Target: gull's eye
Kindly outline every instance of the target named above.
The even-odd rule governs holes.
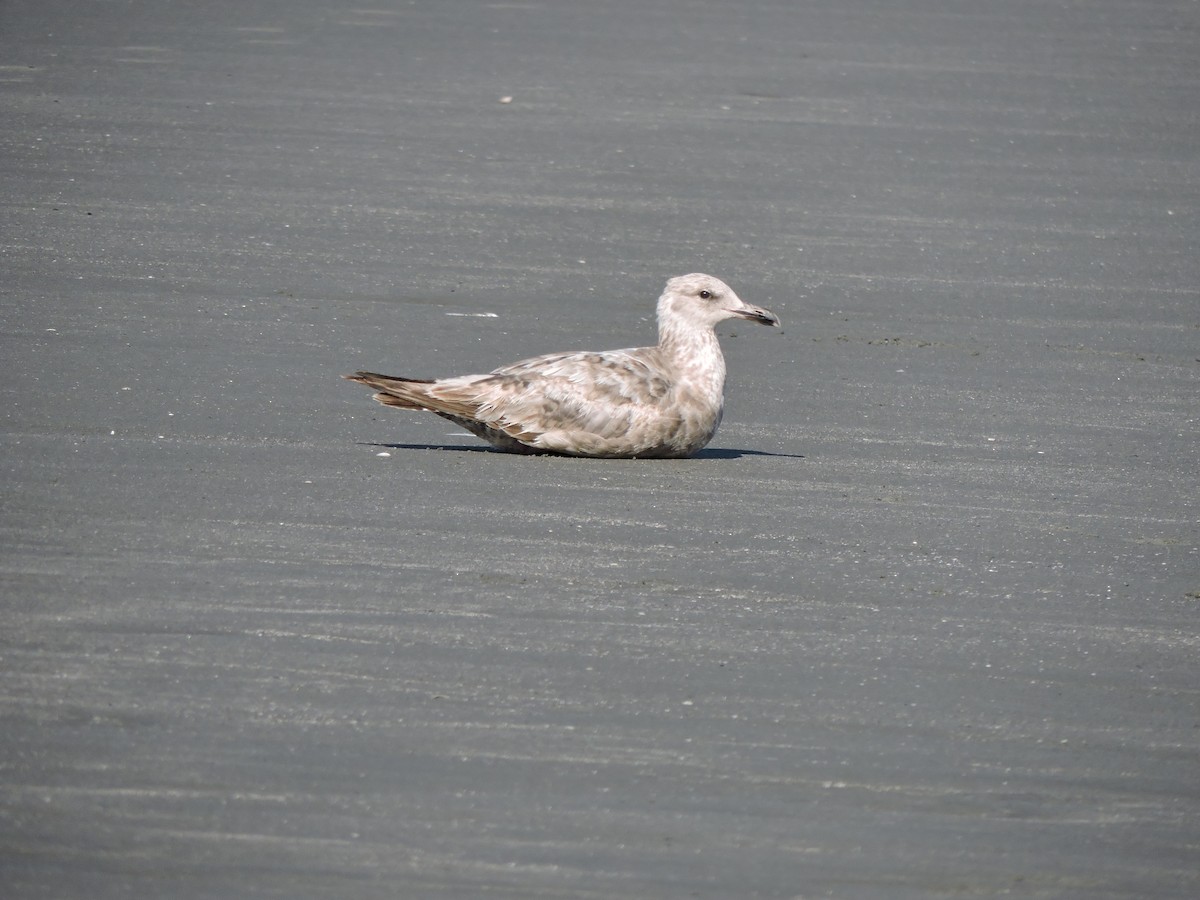
[[[709,299],[712,297],[712,293],[707,290],[701,290],[698,296],[702,299]]]

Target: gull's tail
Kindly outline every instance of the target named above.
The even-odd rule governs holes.
[[[377,391],[373,398],[382,404],[399,408],[437,411],[442,408],[442,404],[430,397],[425,386],[433,383],[433,380],[393,377],[360,370],[352,375],[343,375],[345,379],[365,385]]]

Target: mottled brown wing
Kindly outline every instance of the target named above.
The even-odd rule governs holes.
[[[521,440],[533,440],[545,432],[581,432],[605,438],[622,434],[659,408],[672,389],[655,358],[656,348],[647,349],[556,354],[528,359],[496,370],[488,375],[444,380],[428,387],[431,397],[475,408],[475,417]]]

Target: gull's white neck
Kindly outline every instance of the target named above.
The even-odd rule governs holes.
[[[659,312],[659,349],[677,371],[679,380],[706,395],[718,398],[722,397],[726,373],[726,367],[717,337],[711,325],[699,325],[691,321],[682,321],[673,314]]]

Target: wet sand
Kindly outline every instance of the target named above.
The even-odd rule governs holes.
[[[372,4],[254,3],[6,3],[0,11],[3,203],[0,628],[0,878],[8,898],[211,897],[892,898],[956,896],[1192,898],[1200,891],[1197,668],[1200,597],[1200,285],[1195,99],[1200,93],[1195,4],[879,3]],[[435,417],[386,411],[337,376],[362,368],[430,378],[480,370],[551,349],[639,346],[653,330],[653,299],[669,275],[708,270],[784,320],[782,334],[735,322],[718,325],[729,373],[724,424],[694,460],[591,460],[503,455]]]

